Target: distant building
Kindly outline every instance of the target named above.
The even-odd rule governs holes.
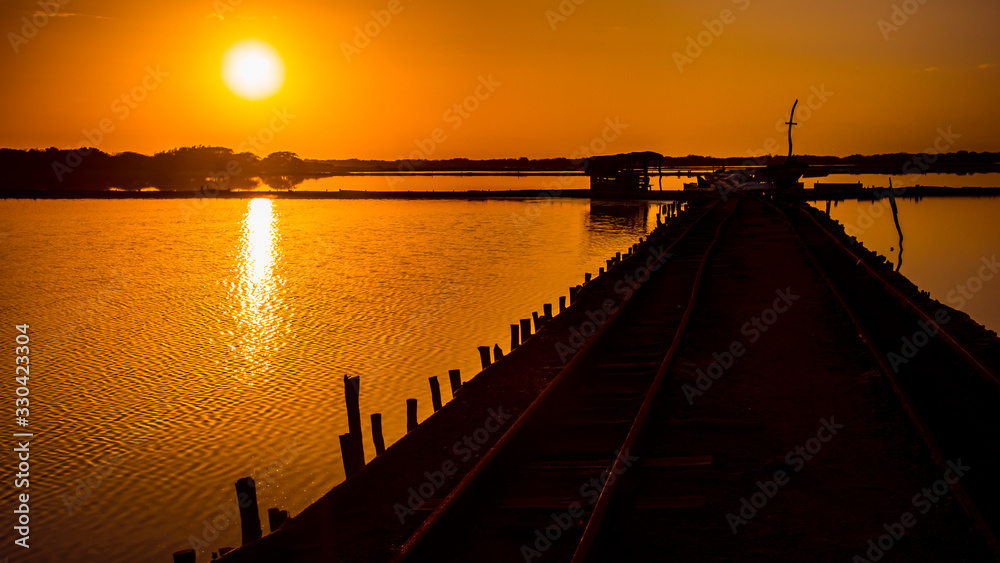
[[[618,198],[639,197],[650,190],[650,168],[662,169],[663,154],[648,151],[622,154],[591,157],[585,160],[585,173],[591,177],[591,191],[598,196]]]

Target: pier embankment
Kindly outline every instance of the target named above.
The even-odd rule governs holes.
[[[226,556],[225,561],[255,562],[276,561],[385,561],[410,536],[430,509],[453,488],[582,347],[586,335],[624,303],[625,288],[634,286],[638,270],[658,260],[663,248],[678,236],[705,211],[710,202],[704,199],[648,237],[633,256],[624,256],[610,271],[583,284],[574,301],[516,349],[494,363],[462,385],[459,394],[351,477],[287,522],[280,530]],[[519,319],[497,319],[498,324],[517,323]],[[502,426],[493,431],[495,416],[499,415]],[[553,296],[553,304],[558,303],[559,296]]]
[[[1000,492],[990,480],[1000,465],[993,435],[1000,429],[1000,394],[988,375],[1000,367],[1000,340],[966,315],[933,300],[817,212],[795,205],[777,206],[751,196],[723,202],[698,201],[603,274],[584,285],[571,307],[548,320],[538,333],[463,385],[455,398],[354,475],[272,533],[225,556],[223,561],[389,561],[431,513],[578,353],[587,358],[586,336],[614,316],[614,324],[637,318],[626,313],[667,298],[656,293],[657,283],[637,284],[645,268],[658,263],[669,244],[694,229],[698,218],[722,222],[722,208],[734,211],[706,265],[698,301],[636,450],[640,462],[601,542],[624,560],[642,560],[666,552],[691,560],[879,560],[888,552],[900,560],[991,561],[990,531],[997,527]],[[927,311],[967,352],[982,362],[980,370],[958,356],[938,330],[913,352],[900,347],[926,326],[915,310]],[[505,560],[502,550],[483,547],[482,561]],[[894,354],[907,360],[902,365],[886,363]],[[678,255],[669,258],[679,264],[694,257]],[[513,548],[522,540],[512,531]]]

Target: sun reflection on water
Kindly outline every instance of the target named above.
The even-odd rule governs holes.
[[[229,368],[237,379],[247,384],[266,383],[273,370],[272,357],[278,347],[281,318],[279,314],[281,299],[278,289],[282,282],[275,269],[278,255],[278,242],[277,219],[272,199],[257,198],[249,201],[246,213],[242,222],[242,233],[238,258],[238,280],[230,286],[233,299],[237,338],[231,348]]]

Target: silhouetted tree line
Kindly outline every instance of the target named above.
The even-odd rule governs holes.
[[[224,189],[251,189],[263,183],[277,189],[292,189],[307,178],[363,172],[397,172],[415,170],[422,172],[551,172],[580,170],[584,165],[583,161],[564,158],[535,159],[519,158],[475,160],[461,158],[415,162],[353,159],[335,160],[305,160],[290,152],[275,152],[263,158],[248,152],[240,153],[221,147],[196,146],[173,149],[149,156],[131,152],[109,154],[96,149],[61,150],[54,148],[39,150],[0,149],[0,189],[95,190],[114,188],[136,190],[153,187],[163,190],[196,190],[213,181]],[[827,168],[832,172],[879,173],[949,172],[954,173],[1000,172],[1000,153],[983,153],[961,151],[939,155],[898,153],[868,156],[856,155],[845,157],[803,155],[796,158],[815,166]],[[663,157],[664,168],[761,165],[780,163],[785,157],[764,156],[759,158],[739,157],[721,158],[690,155],[681,157]]]
[[[0,187],[57,190],[118,188],[132,191],[152,187],[167,190],[194,190],[213,182],[226,189],[249,189],[264,183],[279,189],[290,189],[306,178],[329,174],[332,167],[316,161],[307,161],[290,152],[276,152],[262,158],[252,153],[236,153],[229,148],[196,146],[160,152],[151,156],[130,152],[111,154],[95,149],[63,150],[52,148],[41,150],[0,149]]]
[[[1000,152],[972,152],[964,151],[938,154],[922,153],[898,153],[871,155],[863,155],[857,154],[845,157],[808,155],[795,155],[796,159],[817,167],[827,168],[833,173],[868,173],[891,174],[934,173],[953,173],[962,174],[969,173],[1000,172]],[[664,157],[664,166],[684,168],[690,166],[738,166],[780,164],[786,160],[786,156],[741,157],[719,158],[690,155],[685,157]]]

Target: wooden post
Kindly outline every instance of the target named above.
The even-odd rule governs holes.
[[[614,264],[614,262],[612,259],[608,259],[607,261],[606,259],[606,265],[607,271],[610,271]]]
[[[418,426],[417,415],[417,399],[411,398],[406,400],[407,408],[407,432],[411,432]]]
[[[589,283],[591,281],[592,277],[591,273],[587,272],[589,273],[585,273],[584,279],[585,277],[585,283]]]
[[[532,314],[534,322],[534,332],[537,333],[541,327],[541,323],[539,315],[537,312],[532,312]]]
[[[570,287],[569,290],[569,301],[570,305],[571,305],[576,302],[577,298],[578,291],[577,287]]]
[[[566,310],[567,309],[566,304],[566,296],[560,296],[559,299],[559,304],[560,312],[562,312]]]
[[[460,370],[455,369],[453,370],[449,370],[449,375],[450,383],[452,391],[452,396],[454,397],[458,394],[459,390],[462,385]]]
[[[518,324],[510,324],[511,334],[511,352],[515,349],[520,345],[519,326]]]
[[[902,262],[903,244],[903,235],[898,218],[898,210],[892,185],[892,181],[890,177],[889,182],[889,199],[894,221],[899,237],[899,249],[897,262],[895,270],[898,272],[900,270]]]
[[[382,417],[381,413],[374,413],[370,415],[372,430],[372,439],[376,451],[376,455],[381,455],[385,450],[385,446],[382,427]]]
[[[359,400],[360,390],[360,377],[350,377],[345,374],[344,379],[345,398],[348,418],[348,432],[354,442],[353,446],[355,450],[355,459],[359,460],[361,465],[364,465],[365,456],[363,448]]]
[[[531,334],[531,319],[520,319],[521,344],[523,344],[527,341]]]
[[[485,369],[490,366],[491,362],[490,351],[490,346],[479,346],[478,349],[480,355],[481,361],[482,369]]]
[[[345,474],[348,478],[359,471],[364,463],[358,463],[357,456],[357,449],[354,443],[355,438],[349,433],[339,435],[343,463],[345,470]]]
[[[173,553],[173,563],[196,563],[197,552],[192,549],[187,549],[179,551]]]
[[[622,257],[621,252],[616,252],[615,262],[616,264],[620,262]]]
[[[442,402],[439,382],[437,376],[432,376],[434,377],[429,377],[429,381],[431,390],[433,410],[436,412],[442,407]]]
[[[598,274],[599,276],[604,274],[605,272],[605,268],[601,267],[600,269],[599,267],[599,272]]]
[[[543,313],[546,321],[550,320],[553,316],[553,308],[551,303],[547,303],[543,305]]]
[[[250,477],[245,477],[238,480],[235,485],[237,496],[237,503],[239,507],[242,536],[242,544],[245,545],[262,537],[262,532],[257,500],[256,487],[254,480]]]
[[[493,349],[494,363],[498,361],[503,357],[503,353],[501,348],[500,348],[498,344],[495,344]]]
[[[269,528],[270,532],[274,532],[287,520],[289,515],[287,511],[276,508],[269,508],[268,511]]]

